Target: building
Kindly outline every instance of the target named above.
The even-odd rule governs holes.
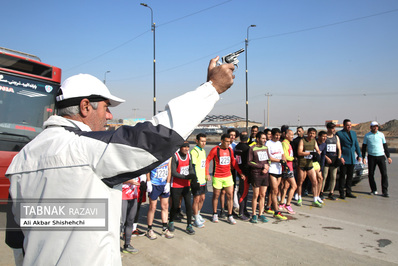
[[[235,115],[209,115],[205,117],[205,119],[199,124],[198,128],[232,128],[230,127],[237,128],[245,128],[246,126],[246,120],[243,118],[239,117]],[[249,128],[254,125],[261,127],[262,123],[252,121],[248,120],[248,126]]]

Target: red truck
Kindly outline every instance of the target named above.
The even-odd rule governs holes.
[[[8,199],[9,180],[5,177],[5,173],[13,158],[25,145],[41,132],[43,123],[47,118],[55,113],[55,97],[60,86],[61,78],[61,69],[41,62],[40,58],[36,56],[0,47],[0,201]]]

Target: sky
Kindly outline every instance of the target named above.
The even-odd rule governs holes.
[[[194,89],[206,81],[208,63],[211,58],[225,55],[245,47],[245,40],[249,31],[249,43],[247,51],[249,106],[249,119],[274,126],[287,125],[322,125],[327,120],[343,120],[348,117],[354,123],[378,120],[381,124],[397,118],[396,105],[398,94],[398,0],[302,0],[271,1],[267,0],[205,0],[199,1],[183,0],[116,0],[110,1],[94,0],[39,0],[35,1],[15,0],[2,3],[2,19],[3,23],[0,46],[36,55],[44,62],[62,68],[62,80],[79,73],[89,73],[103,81],[106,75],[106,84],[113,94],[127,101],[111,110],[115,118],[150,118],[153,113],[153,34],[151,30],[151,9],[140,5],[142,1],[152,8],[156,31],[156,84],[157,110],[163,110],[168,101],[177,96]],[[245,118],[246,68],[245,54],[241,53],[239,67],[235,72],[235,83],[222,97],[210,114],[216,115],[235,115]],[[266,94],[270,94],[268,106]]]

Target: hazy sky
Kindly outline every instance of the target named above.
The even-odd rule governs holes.
[[[156,27],[157,107],[161,111],[170,99],[196,87],[205,81],[207,66],[210,58],[243,48],[248,26],[255,23],[257,28],[250,28],[248,53],[249,87],[249,119],[261,122],[265,121],[267,106],[265,93],[270,93],[270,125],[277,126],[284,124],[322,124],[325,120],[350,118],[354,122],[363,122],[376,119],[381,123],[397,118],[396,104],[398,96],[398,0],[311,0],[306,1],[232,0],[173,1],[151,0],[146,2],[153,10]],[[127,102],[111,110],[116,118],[151,117],[153,110],[153,36],[150,29],[151,15],[150,9],[139,5],[141,1],[127,0],[99,1],[83,0],[55,0],[17,1],[2,2],[2,30],[0,46],[38,55],[44,62],[63,68],[63,80],[72,75],[80,73],[89,73],[103,80],[105,71],[110,71],[105,81],[112,92]],[[217,104],[211,114],[227,114],[245,117],[245,55],[241,54],[234,85]]]

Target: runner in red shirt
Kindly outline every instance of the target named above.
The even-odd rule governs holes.
[[[214,160],[215,166],[215,171],[213,179],[213,216],[212,221],[216,223],[218,220],[217,209],[218,201],[221,191],[224,187],[227,195],[228,209],[228,217],[227,219],[230,224],[236,224],[236,222],[232,215],[233,203],[233,188],[234,184],[231,171],[231,167],[232,165],[244,181],[245,177],[237,164],[233,155],[233,152],[229,146],[230,144],[230,138],[228,134],[223,134],[221,138],[221,145],[217,146],[212,149],[207,157],[206,162],[206,177],[209,182],[211,178],[209,172],[209,166],[211,161]]]

